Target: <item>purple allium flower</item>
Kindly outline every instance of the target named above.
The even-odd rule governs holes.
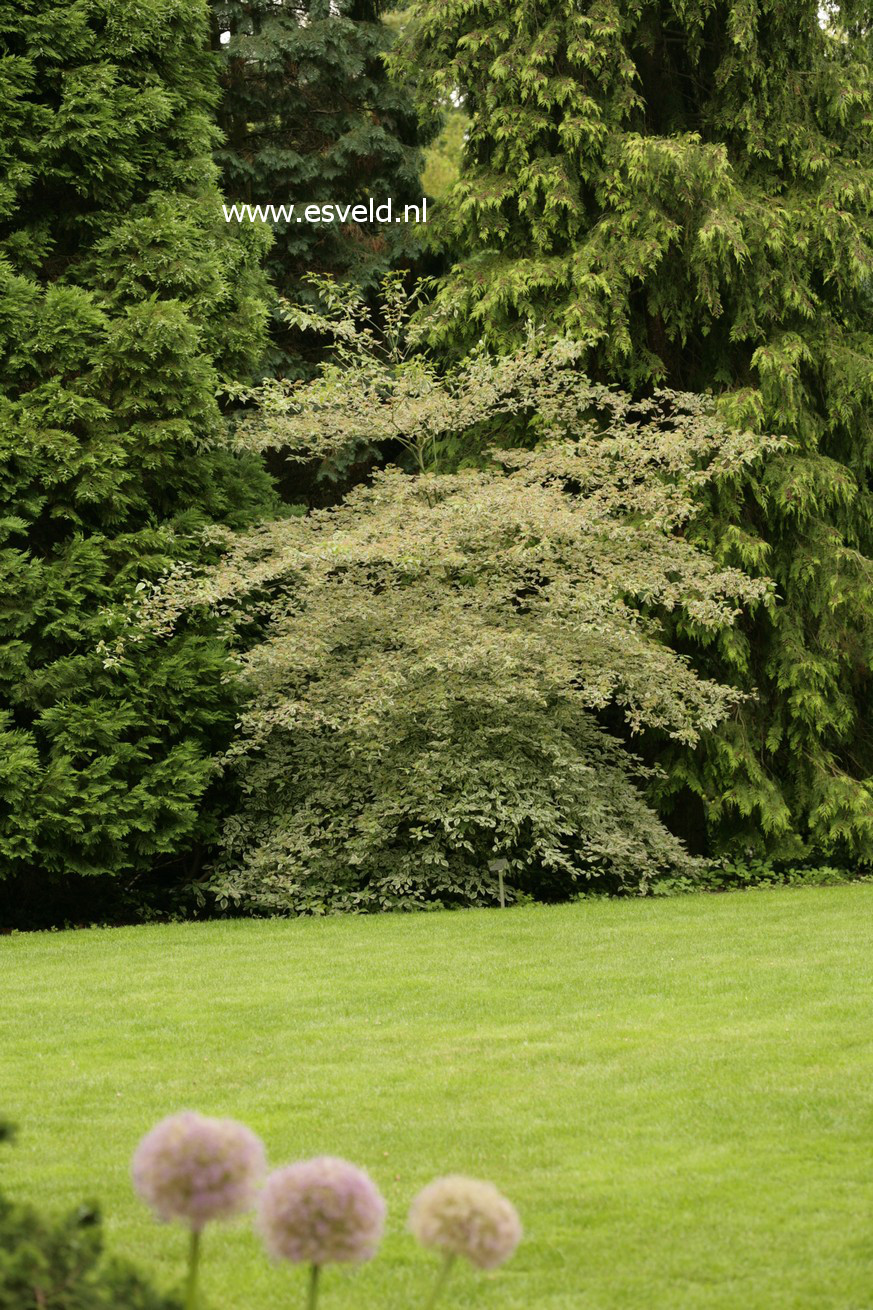
[[[479,1268],[494,1268],[506,1261],[514,1252],[522,1237],[522,1228],[515,1206],[491,1183],[454,1175],[434,1181],[424,1188],[413,1201],[409,1216],[409,1227],[416,1240],[423,1246],[441,1251],[448,1256],[464,1256]]]
[[[259,1138],[244,1125],[234,1120],[211,1118],[192,1112],[185,1112],[163,1119],[141,1140],[132,1160],[132,1176],[135,1189],[163,1221],[182,1220],[198,1233],[208,1220],[230,1217],[250,1208],[254,1201],[257,1186],[266,1168],[264,1147]]]
[[[287,1166],[272,1173],[266,1182],[259,1201],[257,1225],[270,1255],[274,1258],[322,1266],[329,1263],[362,1262],[374,1257],[384,1230],[386,1206],[381,1194],[366,1173],[342,1159],[324,1156]]]

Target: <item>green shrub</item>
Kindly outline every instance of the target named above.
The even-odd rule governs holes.
[[[31,1208],[13,1204],[0,1193],[0,1310],[178,1310],[179,1303],[158,1294],[132,1268],[118,1261],[103,1261],[99,1210],[85,1203],[60,1220],[48,1220]],[[0,1143],[11,1141],[15,1135],[14,1125],[0,1118]]]
[[[745,860],[722,858],[703,862],[695,879],[683,874],[662,878],[652,889],[655,895],[663,896],[699,891],[717,893],[726,891],[749,890],[777,887],[820,886],[835,886],[863,880],[870,877],[868,870],[816,864],[798,865],[750,857]]]
[[[724,430],[701,398],[666,393],[641,403],[590,382],[575,370],[573,346],[533,339],[515,355],[498,360],[478,355],[442,379],[423,361],[386,361],[346,343],[349,366],[324,369],[320,380],[283,398],[267,388],[275,407],[249,428],[245,439],[309,445],[321,454],[393,433],[422,467],[445,431],[526,410],[541,442],[535,451],[492,452],[491,467],[451,474],[382,472],[338,507],[264,525],[245,535],[226,534],[222,564],[199,575],[181,570],[142,602],[149,641],[190,611],[211,608],[244,630],[260,615],[267,632],[241,659],[240,678],[249,700],[227,757],[242,790],[242,809],[225,824],[223,855],[211,885],[220,901],[256,911],[315,912],[495,903],[498,883],[490,862],[505,859],[508,887],[554,900],[583,885],[642,894],[663,876],[694,875],[696,865],[645,802],[645,771],[608,726],[628,736],[652,726],[674,739],[693,743],[738,703],[733,689],[703,679],[663,642],[663,615],[679,614],[711,637],[732,625],[741,606],[769,602],[770,588],[716,562],[684,539],[697,486],[760,460],[767,443]]]
[[[103,1260],[99,1213],[86,1204],[59,1221],[46,1219],[31,1208],[13,1205],[0,1194],[0,1310],[178,1310],[179,1302],[161,1295],[132,1268],[121,1262]]]
[[[751,858],[747,860],[726,860],[713,861],[708,867],[704,879],[706,886],[714,890],[730,890],[774,886],[834,886],[852,882],[870,874],[841,867],[826,865],[796,865]]]

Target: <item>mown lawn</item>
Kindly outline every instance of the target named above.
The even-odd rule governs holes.
[[[238,922],[19,936],[0,939],[0,1112],[19,1122],[20,1141],[0,1154],[0,1184],[15,1197],[57,1209],[95,1195],[106,1213],[109,1247],[150,1268],[169,1286],[180,1270],[183,1234],[156,1224],[131,1191],[127,1162],[140,1136],[158,1117],[185,1107],[242,1118],[263,1136],[274,1164],[321,1152],[341,1154],[367,1167],[389,1200],[390,1231],[380,1259],[356,1273],[332,1272],[324,1281],[323,1310],[413,1310],[422,1304],[431,1266],[404,1232],[406,1207],[416,1189],[437,1174],[455,1170],[494,1179],[518,1204],[528,1235],[513,1262],[493,1276],[460,1272],[445,1305],[510,1310],[634,1307],[813,1308],[873,1307],[873,887],[862,885],[643,902],[594,902],[565,907],[314,921]],[[208,1234],[204,1286],[212,1310],[292,1310],[303,1303],[302,1274],[268,1265],[245,1220]]]

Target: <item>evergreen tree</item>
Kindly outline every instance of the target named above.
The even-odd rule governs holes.
[[[421,202],[420,147],[425,138],[406,86],[389,78],[383,58],[394,37],[381,18],[381,0],[212,0],[213,44],[224,56],[219,121],[226,138],[217,153],[225,193],[230,200],[249,203],[358,204],[372,197],[380,203],[391,197],[395,209]],[[275,239],[266,265],[277,293],[299,299],[307,290],[300,280],[306,273],[331,274],[363,286],[375,286],[386,270],[412,261],[420,244],[413,223],[299,223],[294,219],[272,224]],[[306,371],[306,355],[320,353],[284,324],[278,304],[273,310],[273,370],[292,377]]]
[[[206,0],[0,0],[0,100],[6,129],[0,142],[0,547],[0,737],[0,875],[20,874],[15,895],[38,900],[53,875],[141,874],[168,862],[179,872],[186,852],[211,835],[216,819],[202,803],[214,771],[210,758],[234,721],[224,646],[213,634],[192,630],[161,652],[143,645],[115,667],[110,653],[124,622],[122,603],[139,581],[154,577],[188,553],[194,529],[214,520],[241,526],[275,500],[261,463],[221,448],[222,421],[215,397],[222,377],[251,377],[263,346],[267,287],[261,268],[265,234],[235,232],[224,224],[211,154],[216,134],[209,120],[217,93],[217,63],[208,50]]]
[[[869,290],[873,258],[870,77],[863,51],[823,30],[816,0],[420,0],[402,57],[428,99],[461,91],[470,117],[462,176],[445,208],[445,225],[457,234],[457,261],[430,316],[434,339],[460,349],[479,337],[503,349],[532,317],[585,343],[590,375],[644,392],[656,384],[717,393],[723,415],[739,426],[786,434],[797,444],[757,481],[721,486],[698,523],[697,539],[724,558],[777,579],[779,607],[706,645],[690,622],[674,635],[707,672],[759,690],[758,700],[691,753],[661,752],[670,769],[669,795],[701,796],[712,838],[786,853],[813,847],[873,860],[873,727],[870,710],[873,645],[873,500],[871,496],[873,361]]]

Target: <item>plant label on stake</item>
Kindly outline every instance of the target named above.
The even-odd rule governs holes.
[[[504,857],[498,857],[489,861],[489,869],[497,874],[499,886],[499,899],[500,907],[505,908],[504,872],[509,865],[509,861]]]

